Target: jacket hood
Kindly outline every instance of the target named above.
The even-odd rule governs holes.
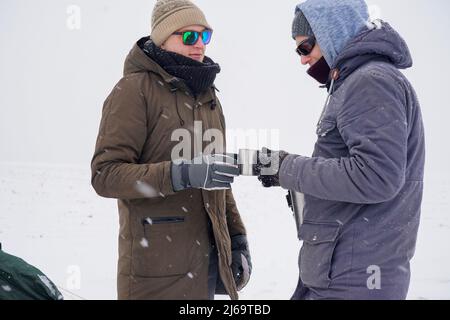
[[[330,67],[334,65],[337,57],[348,43],[350,41],[365,28],[369,20],[368,8],[364,0],[309,0],[300,4],[296,8],[296,13],[301,10],[308,21],[319,44],[322,52],[327,62]]]
[[[371,61],[384,61],[393,64],[396,68],[401,69],[409,68],[414,64],[408,47],[405,41],[388,23],[380,21],[376,21],[373,25],[371,30],[368,29],[364,30],[358,35],[345,47],[337,58],[333,69],[338,69],[339,73],[339,78],[336,82],[335,89],[339,87],[346,78],[356,70],[365,64]]]
[[[150,37],[145,37],[136,42],[126,58],[123,72],[125,76],[132,73],[147,72],[151,72],[159,74],[163,77],[165,81],[170,82],[174,81],[174,77],[166,72],[164,69],[146,55],[141,48],[142,44],[146,42]]]
[[[410,68],[413,63],[409,49],[405,41],[388,23],[380,21],[376,21],[373,25],[371,29],[366,29],[357,36],[345,47],[337,58],[335,65],[336,66],[342,65],[356,57],[361,56],[374,56],[383,57],[388,60],[399,69],[403,69]]]

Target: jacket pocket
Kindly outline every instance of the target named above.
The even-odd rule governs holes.
[[[335,249],[340,228],[340,224],[306,222],[306,220],[299,230],[299,238],[304,242],[301,250],[299,259],[300,277],[303,283],[308,287],[325,289],[329,287],[331,282],[330,274],[333,255]]]
[[[141,236],[136,237],[134,245],[132,264],[133,273],[137,276],[144,277],[164,277],[184,274],[188,274],[190,252],[192,251],[192,244],[188,244],[186,240],[188,232],[185,217],[172,216],[174,217],[149,217],[141,221],[142,229]]]
[[[185,219],[184,217],[168,217],[150,218],[150,217],[143,220],[142,223],[145,226],[143,227],[147,226],[156,225],[167,224],[182,223],[186,220]]]

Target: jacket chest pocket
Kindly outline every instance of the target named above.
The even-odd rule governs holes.
[[[335,249],[340,228],[339,224],[314,223],[305,221],[303,225],[300,227],[299,234],[300,240],[303,240],[303,245],[301,250],[299,259],[300,273],[300,277],[303,283],[308,287],[325,289],[329,287],[331,282],[331,268],[333,256]]]
[[[168,217],[152,217],[141,220],[142,228],[142,237],[136,238],[134,246],[132,263],[134,274],[143,277],[164,277],[187,274],[189,270],[190,253],[194,244],[187,242],[188,227],[184,217],[178,216],[172,216]]]
[[[318,125],[317,132],[318,138],[316,143],[315,148],[314,156],[318,156],[326,158],[336,158],[345,157],[349,155],[349,150],[340,132],[336,121],[332,120],[324,120]]]
[[[320,140],[321,137],[322,138],[333,135],[332,134],[332,133],[336,134],[340,134],[339,133],[337,129],[337,125],[336,121],[332,120],[328,120],[324,119],[318,124],[317,128],[316,133]],[[335,131],[337,132],[332,132]]]

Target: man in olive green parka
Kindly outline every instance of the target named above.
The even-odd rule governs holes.
[[[134,45],[125,62],[124,76],[114,88],[105,102],[95,152],[92,161],[92,185],[100,196],[118,199],[120,223],[118,274],[118,299],[214,299],[214,293],[226,293],[233,299],[238,299],[237,292],[247,284],[252,269],[244,225],[239,214],[230,186],[237,174],[235,166],[225,165],[213,156],[206,157],[201,154],[208,145],[208,132],[219,133],[225,138],[225,122],[221,105],[216,96],[214,82],[220,67],[205,55],[206,46],[211,39],[212,30],[201,10],[188,0],[158,0],[153,11],[151,36],[141,39]],[[173,153],[187,135],[189,139],[188,155],[183,154],[185,160],[206,160],[198,165],[174,158]],[[224,143],[214,151],[221,154],[226,152]]]

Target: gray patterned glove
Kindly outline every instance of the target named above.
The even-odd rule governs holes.
[[[239,168],[234,158],[227,155],[219,154],[215,155],[206,155],[198,157],[191,161],[183,161],[180,163],[172,162],[171,171],[171,176],[173,188],[176,192],[191,188],[210,190],[218,190],[231,189],[231,185],[234,181],[234,177],[239,176]]]

